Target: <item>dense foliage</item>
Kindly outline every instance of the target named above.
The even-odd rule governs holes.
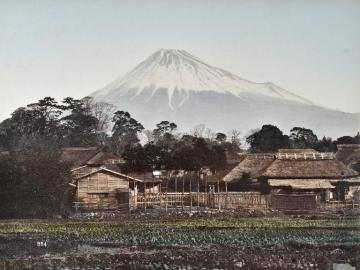
[[[0,217],[14,218],[19,217],[52,217],[57,214],[61,214],[65,213],[69,203],[68,192],[68,183],[70,180],[70,167],[65,163],[60,161],[60,153],[55,141],[52,139],[45,140],[39,137],[32,137],[25,141],[19,143],[17,147],[20,151],[0,156]]]
[[[155,139],[143,145],[139,144],[127,146],[123,154],[126,164],[124,169],[128,172],[142,172],[156,170],[175,170],[198,171],[205,166],[215,169],[222,169],[226,164],[226,158],[225,151],[228,150],[225,143],[224,143],[190,135],[184,135],[178,138],[171,133],[174,129],[168,131],[159,129],[160,123],[153,133]]]
[[[90,99],[78,100],[71,98],[65,98],[62,103],[58,103],[54,98],[47,97],[35,103],[30,104],[26,107],[20,108],[14,111],[9,119],[4,120],[0,125],[0,217],[46,217],[65,213],[68,208],[69,197],[70,165],[61,160],[61,148],[68,146],[96,146],[101,144],[104,136],[99,136],[105,130],[98,130],[99,119],[94,116]]]
[[[252,152],[275,152],[281,148],[289,148],[289,137],[282,132],[278,127],[271,125],[264,125],[260,130],[255,132],[251,135],[246,138],[247,143],[250,145]]]
[[[335,142],[330,138],[324,136],[320,141],[312,130],[302,127],[295,127],[290,130],[290,136],[285,135],[278,127],[271,125],[263,125],[261,129],[252,133],[251,135],[246,138],[246,142],[250,145],[249,150],[254,153],[264,153],[275,152],[279,149],[283,148],[298,149],[314,149],[321,152],[335,152],[337,149],[336,144],[360,144],[360,136],[359,132],[355,137],[347,136],[340,137]]]
[[[114,106],[106,103],[96,102],[89,96],[80,100],[68,97],[59,102],[48,96],[36,102],[17,109],[9,117],[0,123],[0,217],[31,216],[47,216],[51,213],[64,213],[68,185],[70,178],[68,174],[70,164],[65,164],[61,159],[62,147],[106,147],[118,155],[123,157],[126,162],[122,169],[126,172],[144,173],[156,170],[192,172],[187,177],[191,175],[198,180],[205,169],[213,172],[225,168],[227,164],[227,153],[235,155],[241,150],[240,132],[235,129],[226,134],[221,132],[215,133],[199,124],[190,134],[177,134],[177,124],[167,121],[160,121],[153,130],[144,130],[143,125],[131,116],[129,112],[115,110]],[[290,130],[290,137],[277,127],[272,125],[266,125],[246,138],[250,152],[274,152],[281,148],[313,148],[319,151],[336,151],[336,144],[360,144],[360,135],[339,137],[336,141],[326,137],[319,140],[312,130],[302,127],[295,127]],[[243,179],[243,185],[238,187],[242,190],[246,190],[250,179]],[[141,140],[141,135],[145,135],[147,141]],[[354,164],[354,168],[359,170],[359,164]]]

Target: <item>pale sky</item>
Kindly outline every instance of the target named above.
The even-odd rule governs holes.
[[[52,96],[58,99],[68,96],[79,98],[101,88],[116,78],[127,72],[151,54],[161,48],[183,49],[212,65],[225,69],[246,79],[258,82],[270,81],[292,92],[325,106],[349,112],[360,112],[360,0],[292,1],[278,0],[190,1],[127,1],[63,0],[59,1],[11,0],[0,0],[0,120],[6,118],[15,109],[47,96]]]

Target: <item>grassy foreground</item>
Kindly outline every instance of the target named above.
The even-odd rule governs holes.
[[[92,233],[97,232],[102,233],[106,233],[110,231],[119,230],[149,228],[174,227],[181,228],[207,228],[250,229],[288,229],[292,228],[315,229],[360,229],[360,218],[334,219],[314,219],[289,217],[275,218],[249,218],[216,218],[180,219],[142,220],[138,220],[86,221],[56,220],[0,220],[0,233],[47,233],[51,234],[88,233]]]
[[[16,236],[22,238],[33,237],[39,237],[47,239],[66,240],[86,242],[110,242],[121,245],[153,245],[166,246],[189,245],[197,246],[212,245],[229,245],[247,247],[256,247],[271,246],[284,247],[291,243],[320,246],[329,245],[333,246],[344,245],[360,245],[360,219],[319,219],[289,218],[213,218],[209,219],[138,220],[98,221],[73,221],[41,220],[29,222],[25,221],[16,221],[0,222],[0,234]]]

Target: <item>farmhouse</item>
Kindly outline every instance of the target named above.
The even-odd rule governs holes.
[[[274,161],[274,154],[270,153],[266,154],[246,154],[237,166],[234,167],[229,173],[225,175],[222,179],[226,186],[226,190],[233,191],[238,191],[239,187],[244,187],[246,181],[249,183],[248,188],[258,191],[260,189],[261,189],[259,180],[262,175],[263,171]]]
[[[123,159],[115,155],[109,150],[104,148],[88,147],[70,147],[68,148],[63,148],[61,157],[62,161],[68,162],[72,168],[71,172],[77,177],[81,175],[87,174],[95,170],[99,169],[99,167],[104,167],[110,170],[121,172],[120,165],[124,163]]]
[[[345,164],[348,168],[356,170],[358,173],[360,170],[360,144],[339,144],[341,145],[337,145],[338,150],[336,153],[335,157],[338,161],[339,160]],[[360,178],[359,177],[355,178],[345,179],[343,185],[345,185],[348,190],[347,196],[345,197],[349,198],[353,198],[356,193],[360,194]]]
[[[336,158],[334,153],[319,153],[312,149],[280,149],[277,153],[269,154],[249,155],[241,162],[227,175],[222,180],[229,184],[250,179],[254,182],[253,187],[259,189],[263,192],[269,192],[273,194],[287,194],[310,193],[317,194],[320,200],[327,200],[331,199],[344,200],[349,198],[349,186],[356,185],[360,182],[359,173],[352,169]]]
[[[137,194],[137,192],[145,192],[149,193],[158,192],[161,180],[141,174],[129,175],[122,173],[120,165],[124,163],[124,160],[106,149],[102,148],[88,147],[73,147],[69,148],[63,148],[62,157],[63,161],[70,163],[71,167],[71,172],[73,180],[70,184],[74,189],[74,201],[75,207],[79,207],[87,209],[129,209],[129,193]]]
[[[266,178],[268,183],[273,193],[288,193],[311,192],[318,194],[321,200],[327,200],[332,199],[345,200],[346,188],[340,184],[347,180],[358,176],[357,172],[349,168],[343,163],[335,158],[334,153],[321,153],[308,151],[301,153],[290,152],[280,152],[275,154],[273,162],[262,172],[262,177]]]
[[[341,161],[345,164],[350,167],[352,167],[357,164],[360,163],[360,144],[338,144],[337,146],[338,150],[335,155],[336,159]]]

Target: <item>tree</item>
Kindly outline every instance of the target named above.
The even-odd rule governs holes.
[[[216,170],[225,168],[225,167],[227,163],[226,159],[225,148],[221,145],[213,145],[211,149],[211,152],[209,166],[210,166],[214,169],[216,169]]]
[[[148,168],[146,159],[144,154],[144,150],[141,144],[137,143],[138,144],[128,144],[124,146],[124,151],[123,149],[122,157],[125,161],[125,163],[122,168],[126,173],[135,172],[145,172]]]
[[[295,127],[290,130],[290,141],[291,147],[297,149],[313,148],[317,145],[318,140],[317,136],[314,134],[312,130],[304,128],[299,127]]]
[[[220,144],[222,144],[226,142],[227,138],[227,136],[223,133],[216,133],[216,141]]]
[[[338,138],[335,142],[335,144],[360,144],[360,134],[358,133],[357,135],[353,137],[349,136],[343,136]]]
[[[0,123],[0,151],[3,151],[11,149],[12,146],[15,139],[14,138],[19,136],[20,134],[16,132],[14,127],[14,123],[11,118],[6,119]]]
[[[203,133],[204,136],[202,136],[208,140],[208,141],[212,142],[216,140],[216,132],[215,132],[211,129],[210,128],[206,128]]]
[[[134,145],[139,142],[138,135],[144,128],[138,121],[131,117],[130,113],[123,111],[118,111],[114,113],[113,121],[114,125],[112,129],[112,135],[111,139],[116,153],[120,155],[122,154],[124,150],[126,145]]]
[[[254,153],[261,152],[275,152],[281,148],[289,148],[289,137],[282,132],[278,127],[271,125],[263,125],[261,129],[246,138],[246,142],[250,144],[250,151]]]
[[[8,218],[31,217],[52,217],[55,215],[64,213],[70,208],[66,204],[69,192],[70,170],[70,166],[60,160],[61,150],[57,141],[53,138],[46,138],[39,136],[34,136],[18,142],[17,151],[10,152],[9,154],[0,158],[0,189],[2,194],[0,197],[0,213]]]
[[[167,121],[163,121],[156,125],[157,128],[153,130],[153,134],[154,142],[157,146],[161,147],[165,151],[171,151],[171,149],[176,141],[173,132],[176,130],[177,126],[175,123],[172,123]]]
[[[30,120],[31,120],[32,124],[32,128],[33,134],[47,135],[51,135],[55,134],[59,123],[59,118],[62,113],[61,107],[55,99],[51,97],[46,97],[40,100],[36,103],[34,103],[27,105],[27,112],[32,116]]]
[[[336,150],[336,146],[332,140],[331,138],[328,138],[324,136],[321,141],[320,139],[315,146],[315,150],[319,151],[320,152],[335,152]]]
[[[0,148],[7,150],[17,146],[17,142],[23,138],[37,137],[40,136],[44,138],[48,137],[55,138],[60,142],[62,146],[96,146],[103,143],[107,137],[97,130],[99,122],[90,105],[90,99],[87,98],[80,100],[69,97],[65,98],[60,105],[54,98],[46,97],[36,102],[23,107],[19,108],[12,113],[11,117],[0,123]]]
[[[230,131],[229,130],[228,136],[230,137],[230,141],[232,146],[232,150],[235,151],[239,151],[241,148],[241,141],[240,136],[241,132],[239,130],[235,129],[234,129]]]
[[[87,103],[81,100],[74,99],[70,97],[68,97],[63,100],[63,104],[62,108],[66,111],[70,111],[70,113],[62,118],[61,119],[62,128],[64,136],[63,140],[64,140],[63,144],[67,146],[96,146],[100,144],[98,137],[97,128],[98,124],[98,120],[92,113]]]
[[[153,130],[153,135],[156,136],[162,136],[166,134],[167,133],[171,134],[175,129],[176,131],[177,126],[176,124],[168,121],[162,121],[156,125],[157,128]]]
[[[198,125],[197,125],[194,127],[192,132],[190,133],[195,137],[203,137],[204,135],[204,133],[206,129],[204,124],[200,124]]]
[[[84,106],[88,112],[88,114],[90,114],[97,118],[98,122],[96,130],[100,132],[106,133],[108,131],[113,115],[115,112],[116,107],[114,105],[104,102],[95,102],[93,98],[91,97],[86,97],[81,100],[83,102]]]
[[[10,118],[3,121],[0,125],[0,130],[1,148],[8,150],[14,147],[17,147],[17,142],[23,138],[30,138],[36,136],[49,137],[61,139],[62,135],[61,131],[59,128],[59,116],[63,113],[60,105],[51,97],[47,97],[35,103],[30,104],[25,107],[19,108],[12,113]]]

